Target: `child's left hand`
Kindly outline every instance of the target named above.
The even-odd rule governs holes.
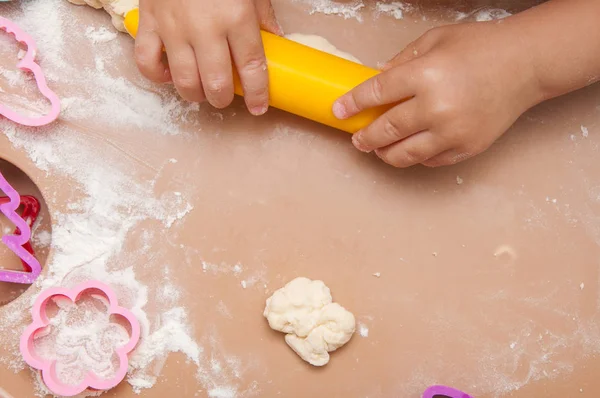
[[[357,87],[336,101],[332,111],[340,119],[350,117],[367,108],[400,102],[367,127],[354,135],[353,142],[358,149],[365,152],[375,151],[382,160],[397,167],[406,167],[421,163],[432,167],[457,163],[485,150],[510,127],[523,112],[543,100],[534,68],[530,61],[529,49],[521,42],[519,28],[505,21],[453,25],[432,29],[410,45],[387,64],[382,73]]]

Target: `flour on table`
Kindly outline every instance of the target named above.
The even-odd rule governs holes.
[[[377,3],[375,8],[377,13],[385,14],[391,16],[396,19],[399,20],[404,18],[404,12],[408,12],[408,11],[412,10],[412,6],[401,2],[390,2],[392,3],[384,2]]]
[[[361,0],[355,1],[349,1],[342,2],[331,0],[303,0],[312,6],[312,8],[309,12],[310,16],[316,13],[321,13],[327,15],[335,15],[343,17],[345,19],[355,19],[360,22],[362,22],[363,18],[360,11],[366,6]]]
[[[503,19],[512,15],[511,13],[503,9],[493,8],[485,8],[481,9],[478,9],[470,13],[456,12],[456,21],[460,21],[473,19],[478,22],[483,22]]]
[[[74,4],[81,5],[87,5],[97,9],[103,8],[111,16],[112,22],[116,29],[122,32],[126,32],[124,25],[124,19],[126,14],[133,9],[139,7],[139,0],[67,0]]]
[[[286,333],[285,341],[301,358],[314,366],[322,366],[328,364],[330,357],[329,353],[341,347],[349,341],[355,330],[356,321],[353,314],[338,304],[332,302],[332,298],[329,288],[320,280],[313,281],[303,277],[298,277],[284,286],[267,299],[264,314],[272,329]]]
[[[486,10],[481,10],[475,14],[475,20],[478,22],[489,21],[503,19],[512,15],[511,13],[505,10],[501,9],[488,9]]]
[[[107,301],[102,298],[87,294],[75,303],[63,297],[56,298],[50,302],[58,308],[57,315],[50,317],[49,325],[33,337],[33,349],[36,355],[47,361],[55,362],[56,377],[64,384],[75,386],[84,381],[87,372],[91,371],[97,377],[104,380],[113,379],[119,370],[120,364],[115,359],[115,350],[128,342],[130,337],[125,326],[112,320]]]
[[[145,130],[149,140],[166,134],[183,138],[188,131],[181,124],[188,121],[187,113],[198,113],[198,104],[189,104],[177,98],[171,90],[150,83],[137,74],[126,80],[114,66],[124,58],[121,47],[116,40],[96,45],[86,34],[103,38],[109,37],[102,28],[91,31],[73,21],[73,6],[63,0],[14,2],[19,10],[6,15],[36,40],[49,85],[57,93],[65,107],[57,123],[35,130],[18,126],[0,117],[0,133],[37,168],[47,173],[49,179],[61,178],[69,182],[64,186],[57,184],[49,186],[45,195],[52,220],[52,233],[34,234],[35,241],[50,245],[53,253],[45,266],[45,274],[18,299],[0,307],[0,364],[17,372],[27,368],[19,351],[19,339],[23,329],[30,320],[30,308],[41,289],[55,286],[70,287],[91,279],[99,280],[111,286],[121,305],[134,313],[141,326],[140,342],[131,356],[127,381],[137,392],[155,385],[169,354],[179,351],[196,369],[197,389],[238,388],[240,398],[246,387],[241,377],[248,364],[240,363],[231,371],[232,356],[224,354],[219,344],[201,346],[195,339],[203,335],[192,330],[181,288],[165,274],[143,281],[139,278],[150,269],[167,271],[171,257],[160,234],[137,237],[133,232],[142,222],[161,223],[166,231],[191,210],[188,187],[180,184],[172,191],[156,191],[157,172],[173,163],[173,158],[160,164],[154,159],[140,161],[127,152],[127,132],[133,129]],[[211,371],[211,358],[223,358],[221,373]],[[88,43],[89,58],[73,62],[81,52],[81,43]],[[38,396],[46,396],[42,382],[37,386]],[[190,121],[190,127],[196,135],[201,126]],[[136,71],[134,62],[128,55],[129,63],[122,65]],[[25,104],[34,109],[36,102]]]
[[[365,338],[368,337],[369,333],[369,329],[368,326],[363,323],[359,323],[358,332],[360,336]]]
[[[297,33],[293,33],[285,36],[286,38],[295,42],[345,59],[357,63],[362,64],[360,60],[359,60],[351,54],[341,51],[326,39],[320,36],[316,35],[310,35]]]
[[[105,43],[113,40],[117,38],[117,33],[113,31],[109,30],[105,27],[101,27],[97,29],[91,26],[86,29],[85,35],[94,43]]]

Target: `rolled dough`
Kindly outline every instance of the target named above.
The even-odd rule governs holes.
[[[362,64],[361,61],[349,53],[341,51],[326,39],[323,37],[316,35],[312,35],[296,33],[292,33],[285,36],[288,39],[315,49],[332,54],[345,59],[352,61],[356,63]]]

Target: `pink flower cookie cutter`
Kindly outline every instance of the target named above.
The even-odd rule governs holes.
[[[436,385],[428,388],[423,394],[423,398],[475,398],[459,390],[453,388],[440,385]]]
[[[19,193],[12,187],[0,172],[0,189],[11,200],[7,203],[0,204],[0,210],[18,229],[20,233],[12,235],[6,235],[2,237],[2,242],[26,264],[30,268],[30,272],[0,269],[0,282],[7,282],[25,284],[31,284],[37,279],[41,272],[41,265],[34,255],[28,251],[23,246],[30,241],[31,235],[31,230],[28,223],[22,217],[18,215],[17,210],[22,202]]]
[[[11,21],[0,16],[0,29],[14,35],[15,39],[22,44],[26,45],[27,49],[25,56],[17,63],[17,68],[33,73],[37,85],[40,92],[51,104],[51,108],[48,114],[38,117],[27,117],[16,112],[1,104],[0,105],[0,114],[8,119],[25,126],[36,127],[47,125],[57,119],[60,112],[60,101],[57,95],[48,87],[45,76],[40,66],[35,62],[36,50],[36,45],[34,40],[17,25]]]
[[[87,390],[106,391],[118,385],[126,376],[129,362],[128,355],[136,346],[140,337],[140,325],[135,315],[124,307],[120,307],[115,294],[109,286],[98,281],[88,281],[72,289],[60,288],[50,288],[42,292],[35,301],[32,310],[33,321],[22,334],[20,342],[20,351],[25,361],[33,368],[41,371],[42,379],[45,384],[52,393],[62,396],[75,396]],[[56,361],[44,359],[37,355],[34,345],[36,334],[42,332],[51,323],[45,309],[50,300],[61,297],[66,298],[75,304],[85,292],[95,292],[102,295],[107,300],[108,314],[113,315],[118,315],[128,322],[131,328],[129,341],[124,345],[113,348],[119,359],[119,367],[114,376],[109,379],[100,378],[92,372],[88,371],[83,381],[76,385],[69,385],[62,382],[56,372]]]

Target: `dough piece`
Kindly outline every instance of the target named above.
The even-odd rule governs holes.
[[[362,64],[360,60],[348,53],[341,51],[326,39],[320,36],[316,35],[308,35],[296,33],[292,33],[285,36],[288,39],[315,49],[332,54],[345,59],[352,61],[356,63]]]
[[[329,288],[320,280],[313,281],[303,277],[298,277],[276,291],[266,302],[266,307],[263,314],[267,319],[271,328],[286,334],[285,341],[302,359],[315,366],[322,366],[328,364],[330,357],[329,352],[335,351],[349,341],[355,330],[355,319],[353,314],[338,304],[332,302],[332,298]]]
[[[126,32],[124,25],[124,16],[131,10],[139,7],[139,0],[67,0],[74,4],[81,5],[88,5],[94,8],[98,9],[102,8],[111,15],[112,22],[116,29],[122,32]]]

